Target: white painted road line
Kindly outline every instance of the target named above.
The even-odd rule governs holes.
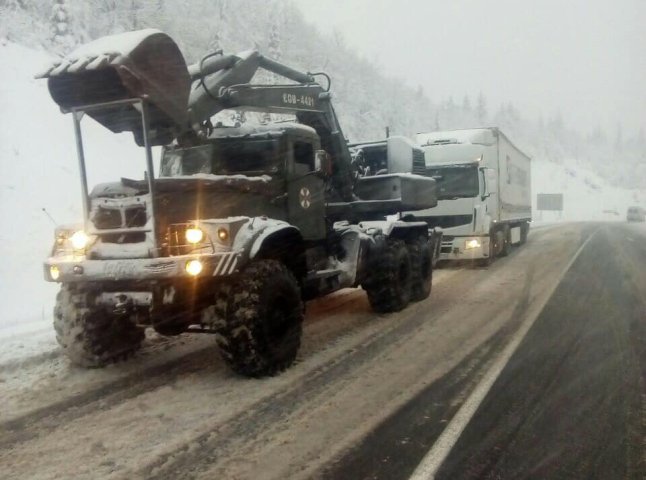
[[[440,467],[449,454],[471,419],[475,414],[498,377],[538,317],[552,295],[582,251],[598,230],[591,234],[579,248],[564,269],[548,294],[533,315],[528,315],[519,329],[476,387],[463,404],[413,473],[409,480],[433,480]]]

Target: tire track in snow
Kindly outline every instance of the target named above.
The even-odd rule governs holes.
[[[275,424],[287,417],[297,406],[319,395],[333,384],[335,380],[348,376],[352,372],[359,369],[372,361],[390,346],[416,334],[417,329],[429,320],[426,314],[429,306],[427,302],[421,302],[410,306],[401,313],[387,315],[390,324],[356,344],[345,348],[342,353],[326,363],[308,371],[293,380],[288,388],[273,393],[260,400],[229,420],[210,426],[208,430],[171,451],[134,473],[134,477],[167,478],[190,478],[203,466],[213,462],[231,448],[232,438],[237,442],[255,438],[259,432],[263,430],[268,423]],[[449,301],[433,303],[433,309],[439,312],[451,307]],[[458,275],[452,276],[452,280],[459,281]],[[500,306],[498,310],[503,311],[508,306]]]
[[[97,411],[106,410],[130,399],[168,384],[177,378],[210,367],[211,363],[207,357],[218,357],[214,347],[204,347],[166,363],[160,364],[81,393],[28,412],[16,418],[3,422],[0,426],[3,435],[0,439],[0,448],[7,448],[18,443],[24,442],[58,428],[62,424]],[[218,371],[225,367],[220,363]]]

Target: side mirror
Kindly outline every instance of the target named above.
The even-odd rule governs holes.
[[[317,150],[315,153],[315,161],[314,168],[315,172],[325,177],[331,176],[332,172],[332,163],[330,155],[324,150]]]
[[[482,189],[481,199],[483,200],[489,197],[497,192],[497,182],[496,173],[494,169],[483,167],[481,167],[480,170],[482,181],[483,188]]]

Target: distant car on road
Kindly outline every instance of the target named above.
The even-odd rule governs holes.
[[[636,206],[630,206],[627,211],[627,222],[646,222],[646,211],[644,208]]]

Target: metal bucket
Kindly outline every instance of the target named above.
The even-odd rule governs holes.
[[[183,55],[174,41],[167,35],[157,30],[148,29],[105,37],[82,46],[65,58],[49,67],[39,78],[48,78],[48,85],[51,96],[63,111],[81,110],[85,107],[128,99],[142,98],[147,101],[149,108],[150,141],[152,145],[160,145],[168,143],[180,133],[186,131],[189,127],[187,110],[191,81]],[[139,146],[143,144],[141,115],[131,103],[87,109],[87,114],[113,132],[132,131]]]

